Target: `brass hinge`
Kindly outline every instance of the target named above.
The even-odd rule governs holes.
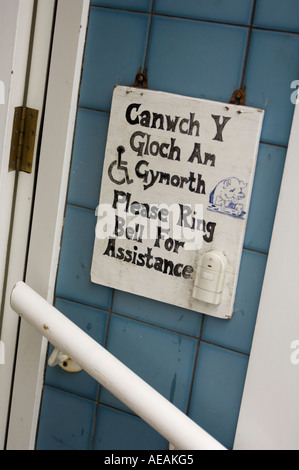
[[[19,170],[28,173],[32,172],[33,159],[36,136],[38,115],[38,110],[23,107],[19,107],[15,109],[11,146],[9,166],[9,171]]]

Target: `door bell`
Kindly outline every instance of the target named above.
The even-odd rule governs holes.
[[[224,285],[228,262],[226,257],[220,252],[216,251],[212,251],[202,255],[199,261],[199,265],[196,274],[193,292],[193,297],[198,300],[204,302],[215,305],[219,305],[221,301]]]

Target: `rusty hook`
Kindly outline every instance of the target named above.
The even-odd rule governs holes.
[[[147,89],[148,87],[148,78],[146,74],[144,73],[139,72],[136,76],[136,78],[135,82],[134,87],[138,88],[142,88]]]
[[[234,92],[231,99],[230,104],[238,104],[242,106],[245,106],[246,104],[246,91],[244,90],[239,89],[235,91]]]

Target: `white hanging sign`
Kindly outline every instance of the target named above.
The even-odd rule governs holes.
[[[106,150],[97,224],[91,275],[92,282],[214,316],[227,319],[232,317],[237,282],[264,112],[262,110],[135,88],[115,87]],[[222,274],[218,276],[216,268],[207,262],[206,268],[199,268],[203,260],[213,259],[203,255],[213,252],[225,261]],[[216,290],[222,282],[221,294],[196,295],[208,289],[209,279]]]

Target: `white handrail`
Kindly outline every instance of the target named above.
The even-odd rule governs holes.
[[[226,450],[223,446],[165,398],[156,391],[78,327],[23,282],[19,282],[14,288],[11,295],[11,306],[13,310],[25,319],[55,346],[68,355],[89,374],[139,416],[172,444],[177,450]]]

